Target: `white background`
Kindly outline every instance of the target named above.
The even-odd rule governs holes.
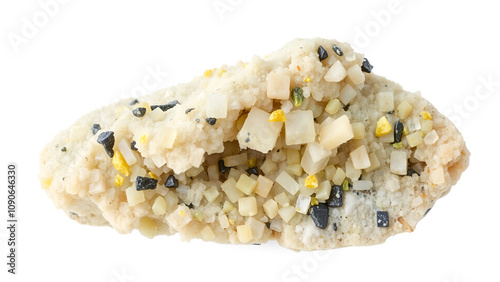
[[[500,90],[498,12],[495,1],[300,1],[251,1],[237,0],[171,1],[70,1],[42,8],[47,1],[1,1],[0,10],[1,174],[0,227],[0,281],[195,281],[344,281],[500,281],[498,272],[500,245],[498,237],[500,188],[498,182],[498,111]],[[472,154],[470,166],[458,184],[419,224],[414,232],[391,237],[385,244],[369,247],[352,247],[325,252],[294,252],[270,243],[259,246],[230,246],[198,241],[180,242],[179,238],[162,236],[149,240],[135,232],[123,236],[110,228],[79,225],[57,210],[41,188],[38,179],[38,155],[44,145],[83,114],[116,100],[189,80],[206,69],[248,60],[255,54],[263,56],[296,37],[325,37],[350,42],[371,61],[375,73],[399,82],[409,91],[421,90],[424,97],[449,116],[461,130]],[[6,169],[9,161],[18,163],[18,276],[6,274]],[[150,72],[155,69],[163,73],[155,80],[151,80]]]

